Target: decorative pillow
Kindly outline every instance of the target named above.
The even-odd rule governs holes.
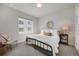
[[[52,33],[48,32],[44,32],[43,34],[47,36],[52,36]]]

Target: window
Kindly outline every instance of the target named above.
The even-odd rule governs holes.
[[[18,18],[18,29],[19,33],[24,33],[25,34],[29,33],[33,33],[33,21],[22,18]]]

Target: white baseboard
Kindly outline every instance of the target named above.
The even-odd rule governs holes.
[[[23,41],[18,41],[17,44],[20,43],[25,42],[25,40],[21,40]]]

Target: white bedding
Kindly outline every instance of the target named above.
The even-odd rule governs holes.
[[[26,36],[33,38],[34,38],[38,40],[48,44],[52,46],[53,50],[53,54],[54,56],[57,52],[58,53],[59,41],[60,40],[58,34],[57,35],[49,36],[38,34],[30,34]]]

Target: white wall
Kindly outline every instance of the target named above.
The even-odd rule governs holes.
[[[79,4],[76,4],[75,9],[76,13],[75,24],[75,34],[76,38],[75,43],[76,48],[79,52]]]
[[[74,6],[69,8],[68,8],[60,10],[60,11],[53,13],[50,14],[46,16],[39,19],[39,28],[40,26],[39,33],[41,29],[46,29],[46,23],[50,20],[52,20],[54,23],[54,28],[59,29],[65,24],[68,24],[71,28],[71,29],[69,33],[69,44],[71,45],[75,45],[75,29],[74,16]]]
[[[30,20],[34,21],[34,31],[36,34],[37,30],[37,21],[38,23],[37,18],[34,17],[30,15],[24,13],[16,10],[9,7],[4,6],[0,5],[0,33],[6,33],[10,36],[8,37],[12,39],[12,40],[16,40],[16,39],[20,41],[18,42],[23,41],[25,40],[25,36],[27,35],[20,35],[18,32],[18,23],[17,25],[18,21],[18,16],[26,18]]]
[[[59,29],[61,26],[65,24],[69,24],[71,27],[71,31],[69,33],[69,44],[74,45],[75,43],[75,29],[74,14],[74,8],[73,7],[65,9],[64,9],[53,14],[52,13],[46,16],[39,19],[39,24],[37,19],[39,18],[36,18],[30,15],[24,13],[20,11],[15,10],[9,7],[7,7],[0,5],[0,33],[7,33],[11,39],[16,39],[20,41],[18,42],[23,41],[24,41],[26,37],[26,35],[20,35],[18,32],[18,23],[17,25],[18,21],[18,16],[20,16],[26,18],[30,20],[33,20],[34,22],[34,31],[36,34],[39,30],[40,33],[40,30],[46,28],[46,22],[50,20],[53,20],[54,24],[54,28],[55,28]]]

